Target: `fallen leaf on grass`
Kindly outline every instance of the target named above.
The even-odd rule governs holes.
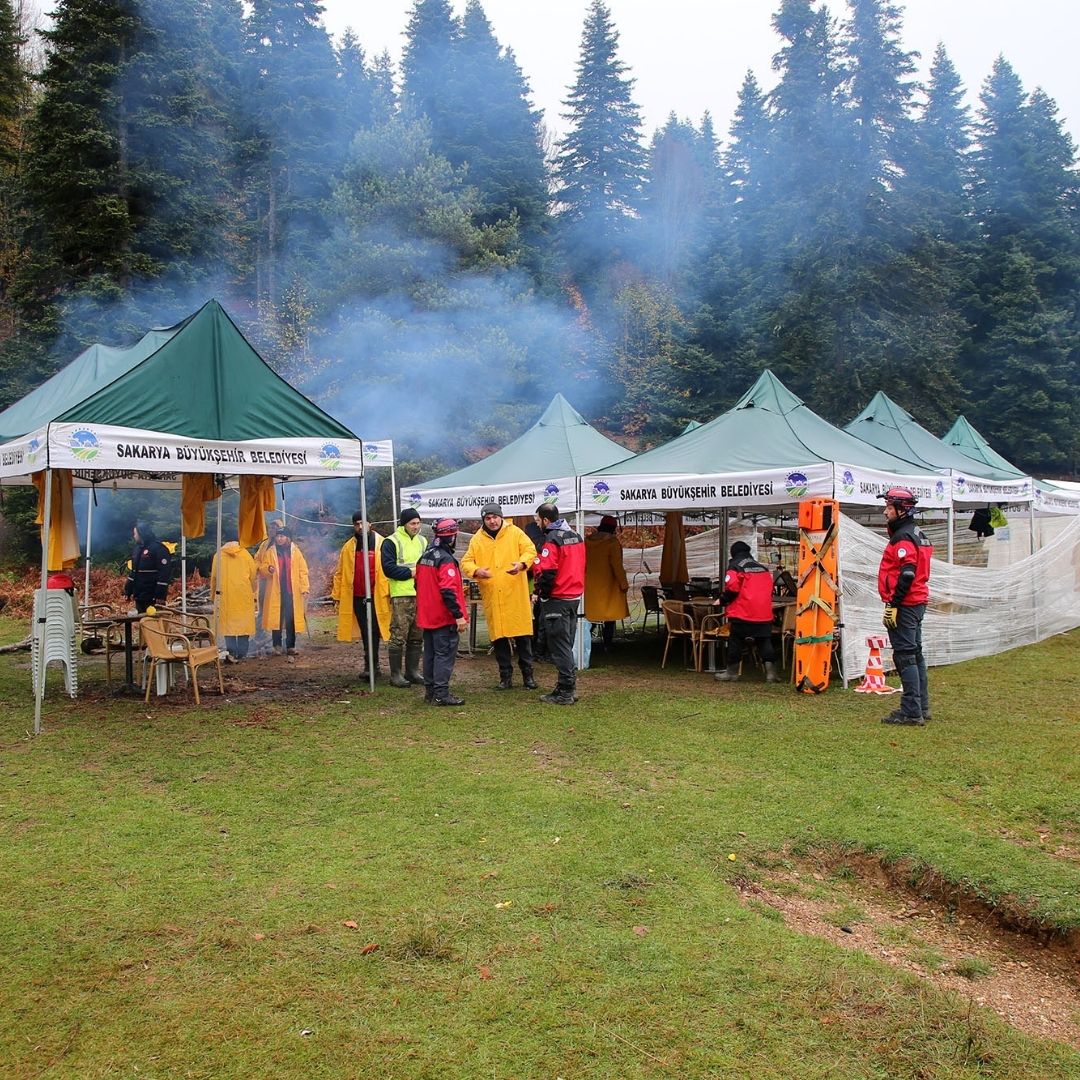
[[[266,936],[265,933],[256,933],[252,935],[254,941],[260,941],[264,940]]]
[[[379,944],[374,942],[369,942],[362,947],[360,951],[361,955],[370,955],[380,948]]]
[[[511,906],[513,902],[512,900],[507,900],[505,901],[496,903],[495,906],[496,909],[503,909],[507,908]]]
[[[646,936],[648,932],[648,927],[641,925],[637,925],[633,927],[633,933],[637,936],[642,937]]]
[[[343,921],[343,926],[350,929],[358,930],[358,925],[356,921],[351,919]]]
[[[490,968],[485,965],[479,965],[478,968],[479,978],[483,981],[488,981],[492,979],[492,974]]]

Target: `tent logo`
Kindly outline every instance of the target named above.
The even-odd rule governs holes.
[[[339,447],[332,443],[326,443],[321,448],[319,462],[325,468],[332,470],[336,470],[341,463],[341,451]]]
[[[41,444],[39,440],[35,438],[30,441],[28,445],[27,464],[32,465],[35,463]]]
[[[793,471],[786,476],[785,486],[787,492],[791,497],[798,498],[806,497],[809,487],[809,481],[806,475],[798,471]]]
[[[607,503],[611,496],[610,488],[604,481],[598,481],[594,483],[592,490],[592,498],[594,503],[601,505]]]
[[[79,429],[72,434],[69,441],[69,445],[74,455],[79,461],[86,462],[91,461],[99,455],[100,451],[99,439],[88,429]]]
[[[966,478],[962,476],[958,475],[954,477],[955,490],[957,497],[962,497],[966,492]]]
[[[419,491],[408,494],[407,499],[409,503],[414,509],[418,509],[423,504],[423,495]]]
[[[552,482],[545,487],[543,493],[543,502],[554,502],[557,498],[559,494],[559,489],[557,485]]]
[[[365,444],[363,448],[363,457],[364,461],[374,463],[378,461],[379,455],[379,448],[377,444],[373,443],[369,444]]]
[[[841,478],[842,490],[845,495],[850,496],[854,494],[855,488],[855,478],[850,470],[845,470]]]
[[[935,483],[934,496],[938,502],[943,502],[945,498],[945,488],[944,481],[939,480]]]

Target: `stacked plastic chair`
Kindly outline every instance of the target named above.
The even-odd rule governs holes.
[[[42,653],[44,653],[44,670],[53,662],[60,662],[63,666],[65,692],[71,697],[76,697],[78,689],[77,644],[77,610],[75,598],[65,590],[59,589],[35,589],[32,646],[32,684],[35,695],[38,690],[39,671],[42,671]],[[45,604],[45,625],[43,631],[39,621],[42,609]]]

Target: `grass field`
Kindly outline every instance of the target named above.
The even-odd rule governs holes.
[[[836,691],[815,699],[752,681],[729,687],[678,668],[660,671],[654,640],[629,644],[581,676],[576,708],[545,707],[523,691],[493,693],[494,661],[478,658],[458,664],[465,709],[427,709],[410,690],[361,695],[340,651],[326,648],[304,688],[279,694],[205,694],[204,707],[109,699],[96,673],[82,676],[86,697],[67,703],[51,675],[43,736],[34,739],[25,653],[0,658],[0,1072],[5,1077],[431,1077],[1078,1078],[1080,1052],[1020,1034],[986,1010],[868,957],[789,930],[772,909],[743,903],[736,887],[807,851],[855,850],[929,869],[991,904],[1021,909],[1062,932],[1080,927],[1080,632],[1004,656],[932,672],[934,722],[923,730],[882,727],[890,703]],[[22,625],[0,619],[0,638],[21,637]]]

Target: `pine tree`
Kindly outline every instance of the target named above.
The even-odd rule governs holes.
[[[433,148],[453,163],[460,166],[461,158],[456,132],[460,119],[456,112],[461,103],[457,88],[458,75],[456,45],[461,35],[461,27],[452,10],[450,0],[416,0],[406,28],[406,44],[402,55],[401,70],[402,78],[401,105],[408,118],[415,121],[426,117],[429,123]]]
[[[593,0],[586,17],[575,84],[564,102],[569,111],[563,116],[572,126],[560,145],[556,165],[561,231],[570,263],[588,280],[625,255],[632,224],[640,203],[646,156],[640,141],[641,118],[631,96],[633,80],[627,77],[627,66],[617,58],[618,38],[609,10],[601,0]]]
[[[347,28],[336,51],[340,75],[342,107],[341,134],[348,143],[361,128],[370,127],[374,121],[374,98],[376,87],[374,76],[368,65],[363,48],[352,29]]]
[[[18,329],[21,315],[12,293],[17,275],[26,255],[23,217],[20,198],[20,189],[24,167],[26,123],[30,104],[30,83],[22,58],[23,39],[11,0],[0,0],[0,342],[7,340]]]

